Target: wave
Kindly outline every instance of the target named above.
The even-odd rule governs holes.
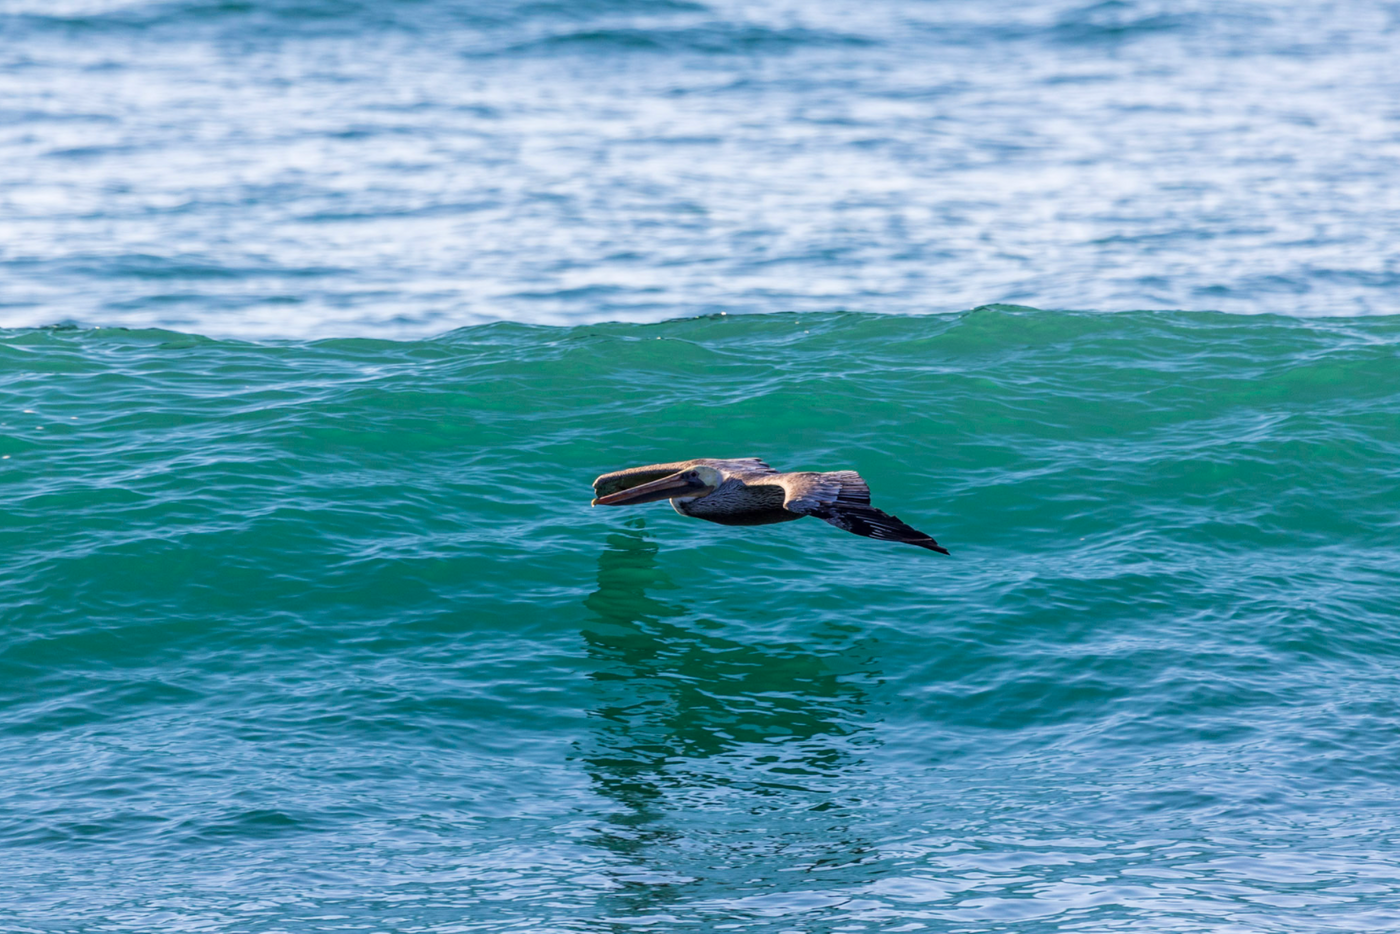
[[[880,44],[875,40],[863,36],[800,28],[776,29],[752,25],[716,23],[686,28],[621,28],[584,30],[550,35],[510,47],[506,52],[526,54],[550,54],[568,49],[584,53],[610,50],[660,52],[684,51],[718,55],[778,52],[800,48],[847,47],[867,47]]]
[[[1170,930],[1316,929],[1322,895],[1359,891],[1325,905],[1335,930],[1365,930],[1378,900],[1400,897],[1394,799],[1395,596],[1400,587],[1399,318],[1319,320],[1182,312],[1074,313],[992,305],[956,315],[776,314],[558,328],[497,323],[418,340],[237,341],[111,328],[0,331],[0,618],[1,841],[19,869],[0,880],[13,928],[147,932],[153,910],[177,929],[235,917],[246,930],[355,929],[606,930],[627,922],[764,932],[866,928],[1109,929],[1134,912],[1184,920]],[[783,469],[859,469],[878,503],[938,535],[954,557],[855,537],[813,520],[741,530],[684,519],[661,502],[630,510],[591,509],[589,480],[619,466],[705,456],[761,455]]]

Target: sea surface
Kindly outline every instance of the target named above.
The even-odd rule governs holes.
[[[1206,313],[1074,313],[992,306],[957,315],[775,314],[561,328],[496,323],[425,340],[221,341],[158,330],[14,330],[0,338],[3,589],[0,593],[0,920],[13,932],[908,931],[1395,932],[1400,914],[1400,318],[1310,319]],[[953,556],[860,538],[816,521],[735,530],[678,516],[666,505],[590,509],[592,476],[643,461],[757,454],[784,468],[858,468],[884,507],[938,538]]]
[[[1391,0],[1328,2],[1249,0],[24,0],[0,0],[0,325],[157,326],[221,337],[429,337],[463,325],[501,320],[535,323],[651,322],[703,313],[854,310],[887,313],[957,312],[993,302],[1094,310],[1177,309],[1322,315],[1396,313],[1400,282],[1400,6]]]
[[[1310,934],[1400,931],[1400,7],[1393,3],[576,0],[0,0],[0,934],[711,934]],[[859,469],[879,505],[947,545],[952,556],[852,536],[815,520],[745,529],[695,522],[664,505],[590,509],[592,477],[625,466],[703,456],[760,456],[782,469]]]

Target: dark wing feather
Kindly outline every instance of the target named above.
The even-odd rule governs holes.
[[[832,472],[783,475],[788,494],[785,507],[790,511],[819,518],[840,529],[875,539],[909,544],[948,554],[933,538],[911,527],[897,518],[871,506],[869,487],[855,471]]]
[[[913,528],[897,518],[871,506],[835,504],[823,511],[812,513],[835,527],[870,538],[914,545],[945,554],[950,553],[928,535]]]

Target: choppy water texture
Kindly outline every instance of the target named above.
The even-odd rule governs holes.
[[[1400,318],[1313,319],[1197,313],[1068,314],[999,307],[953,316],[771,315],[558,329],[497,323],[420,342],[229,343],[156,330],[13,330],[0,334],[0,617],[0,918],[6,931],[374,932],[720,930],[755,932],[954,931],[1386,932],[1400,928],[1400,597]],[[948,544],[953,557],[857,538],[815,521],[733,530],[680,517],[664,506],[590,510],[588,482],[596,473],[646,460],[756,454],[786,468],[859,468],[881,503]]]
[[[1400,924],[1400,268],[1400,80],[1395,3],[915,2],[668,0],[0,0],[0,929],[4,934],[598,932],[1395,932]],[[589,509],[594,474],[650,460],[749,454],[790,469],[860,469],[881,504],[952,548],[952,558],[860,539],[814,521],[731,530],[650,508]]]
[[[0,325],[92,324],[166,327],[219,336],[428,336],[489,319],[572,324],[611,320],[652,321],[718,311],[959,311],[990,302],[1105,310],[1168,308],[1325,315],[1395,312],[1399,284],[1400,200],[1394,180],[1400,157],[1400,7],[1380,0],[1340,3],[1034,0],[772,0],[0,0]]]

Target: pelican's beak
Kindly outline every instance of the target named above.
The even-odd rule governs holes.
[[[592,505],[614,506],[640,504],[674,497],[709,489],[704,482],[688,471],[682,471],[655,481],[615,492],[592,500]]]

